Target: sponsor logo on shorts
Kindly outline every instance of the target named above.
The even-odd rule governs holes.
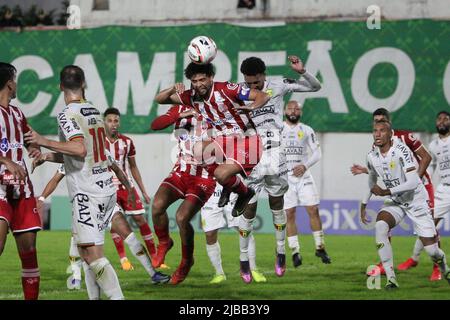
[[[77,205],[78,217],[77,222],[84,224],[91,227],[95,227],[91,221],[92,219],[90,215],[89,204],[89,197],[88,195],[79,193],[75,196],[75,200]]]

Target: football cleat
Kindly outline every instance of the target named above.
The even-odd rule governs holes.
[[[407,270],[418,265],[418,262],[412,259],[413,258],[408,258],[406,261],[398,265],[397,268],[398,270],[403,271]]]
[[[158,268],[163,264],[164,264],[165,257],[168,251],[172,248],[174,244],[173,240],[170,237],[168,242],[160,242],[157,248],[157,252],[152,262],[154,268]]]
[[[377,265],[371,270],[367,272],[367,276],[377,276],[381,274],[381,275],[385,275],[386,274],[383,266],[381,262]]]
[[[249,261],[240,261],[240,275],[243,281],[248,284],[249,283],[252,281],[252,275],[250,269]]]
[[[232,215],[233,217],[237,217],[244,213],[245,210],[247,205],[251,199],[255,194],[255,192],[252,188],[248,187],[248,189],[247,193],[243,195],[241,193],[238,197],[234,206],[232,210]]]
[[[316,257],[322,258],[321,259],[324,264],[331,264],[331,260],[326,251],[324,250],[326,249],[317,249],[315,253]]]
[[[302,258],[300,254],[299,253],[295,253],[292,255],[293,265],[296,269],[297,268],[301,265],[302,265]]]
[[[230,198],[231,190],[223,188],[221,194],[221,195],[218,202],[218,207],[225,207],[228,203]]]
[[[75,279],[72,274],[71,276],[69,276],[66,283],[69,290],[80,290],[81,288],[81,279]]]
[[[122,269],[122,270],[126,271],[130,271],[134,270],[134,268],[130,261],[129,261],[127,257],[123,257],[125,258],[121,258],[120,261]]]
[[[283,254],[277,253],[276,256],[275,268],[275,272],[277,276],[281,277],[284,275],[286,268],[286,258],[285,254]]]
[[[388,281],[385,287],[386,290],[394,290],[399,288],[399,286],[397,282],[395,277],[391,277]]]
[[[171,278],[169,275],[166,275],[160,272],[155,272],[155,273],[151,278],[152,283],[155,284],[163,284],[169,282]]]
[[[267,280],[265,276],[264,276],[262,272],[261,272],[256,269],[252,270],[251,271],[251,275],[254,281],[258,283],[265,282],[267,282]]]
[[[216,274],[213,278],[209,283],[210,284],[218,284],[226,280],[226,276],[223,274]]]
[[[176,270],[172,275],[170,282],[171,284],[176,285],[184,281],[194,263],[194,259],[193,257],[188,261],[184,259],[183,258],[179,266]]]
[[[430,277],[430,281],[437,281],[442,280],[442,276],[438,265],[434,264],[432,273]]]

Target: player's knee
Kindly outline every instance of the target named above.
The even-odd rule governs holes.
[[[164,214],[165,210],[165,201],[160,199],[154,199],[152,206],[152,215],[154,216],[158,216]]]
[[[189,220],[187,214],[186,214],[182,211],[177,211],[176,216],[176,221],[178,226],[182,226],[186,224]]]
[[[389,232],[389,225],[384,220],[380,220],[376,222],[375,226],[375,230],[377,238],[382,237],[387,237]]]

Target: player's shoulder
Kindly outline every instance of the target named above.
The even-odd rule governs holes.
[[[9,104],[11,105],[9,105],[10,110],[16,114],[16,117],[22,118],[25,117],[25,116],[22,110],[18,107],[14,105]]]
[[[409,146],[399,139],[395,142],[395,144],[393,150],[399,155],[409,156],[411,153],[411,149],[408,147]]]
[[[132,142],[132,139],[129,137],[121,133],[119,133],[118,136],[118,138],[128,143]]]
[[[302,122],[299,124],[299,128],[303,131],[308,132],[314,132],[314,129],[310,126]]]
[[[394,130],[394,135],[406,142],[406,144],[415,143],[421,143],[420,139],[411,131],[407,130]]]

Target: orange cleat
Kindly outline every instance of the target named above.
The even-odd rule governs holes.
[[[435,264],[434,263],[432,273],[430,277],[430,281],[437,281],[442,280],[442,277],[439,266]]]
[[[184,281],[194,263],[194,259],[193,257],[189,260],[182,259],[182,260],[179,266],[176,270],[172,275],[170,282],[170,284],[175,285],[176,285]]]
[[[172,248],[174,243],[172,239],[170,237],[168,242],[160,242],[157,248],[157,252],[156,254],[152,259],[152,264],[154,268],[158,268],[163,264],[164,264],[165,257],[168,251]]]
[[[411,257],[404,262],[398,265],[397,268],[398,270],[403,271],[407,270],[418,265],[418,262],[414,260]]]

